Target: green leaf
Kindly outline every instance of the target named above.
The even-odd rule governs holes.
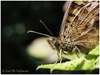
[[[82,57],[80,58],[75,59],[70,61],[67,61],[63,63],[57,63],[53,64],[41,65],[37,67],[37,70],[41,68],[44,68],[54,70],[92,70],[96,68],[99,68],[99,46],[97,46],[97,47],[88,53],[89,54],[85,56],[86,58],[86,59]],[[69,59],[71,59],[72,59],[72,57],[70,58],[70,57],[69,55]]]
[[[89,52],[87,56],[86,55],[86,59],[90,60],[94,60],[95,61],[99,55],[99,46],[96,47],[96,48]]]
[[[37,69],[44,68],[50,69],[55,70],[53,69],[64,70],[74,70],[76,65],[77,67],[78,65],[77,64],[80,64],[82,61],[82,59],[78,59],[78,61],[80,62],[76,63],[77,61],[77,60],[69,62],[62,63],[58,63],[45,65],[38,66]],[[75,62],[74,63],[74,64],[71,63]],[[79,68],[79,67],[78,66],[78,68]]]
[[[82,56],[86,56],[83,52],[82,54],[78,53],[76,54],[74,53],[70,54],[66,54],[68,55],[63,54],[62,56],[64,60],[65,59],[73,60],[77,59]],[[77,57],[77,55],[78,55],[78,56]]]
[[[93,62],[91,61],[87,61],[82,58],[81,58],[68,62],[63,63],[51,64],[45,65],[41,65],[37,67],[37,70],[41,68],[45,68],[55,70],[55,69],[58,70],[92,70]]]
[[[95,60],[93,69],[98,68],[99,68],[99,55],[98,58]]]
[[[89,52],[89,54],[95,55],[99,55],[99,44],[96,48]]]

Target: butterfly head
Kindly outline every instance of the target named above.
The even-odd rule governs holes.
[[[58,38],[54,38],[51,40],[49,39],[47,40],[50,45],[53,49],[57,49],[57,51],[60,47],[61,49],[60,39]]]

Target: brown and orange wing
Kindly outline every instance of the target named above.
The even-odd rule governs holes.
[[[69,1],[65,4],[67,8],[66,7],[66,11],[61,25],[61,29],[59,35],[60,39],[64,42],[66,42],[65,39],[66,41],[66,36],[69,36],[67,35],[63,35],[66,33],[66,29],[67,31],[71,31],[67,29],[70,29],[68,27],[72,26],[69,24],[72,23],[76,16],[77,18],[77,14],[81,13],[80,12],[80,8],[81,10],[83,6],[87,4],[87,1],[83,2],[84,1]]]

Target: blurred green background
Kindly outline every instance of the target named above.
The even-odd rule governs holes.
[[[3,70],[13,70],[11,69],[18,70],[16,69],[20,70],[20,69],[24,70],[28,70],[28,72],[21,72],[26,74],[28,73],[37,74],[42,73],[46,73],[44,74],[50,73],[50,70],[45,70],[43,69],[36,71],[36,67],[41,64],[43,63],[47,63],[42,60],[36,58],[30,57],[27,53],[27,49],[26,49],[29,44],[35,39],[39,37],[43,37],[41,35],[33,34],[27,34],[26,32],[29,30],[33,30],[47,34],[51,35],[50,34],[43,26],[39,21],[39,20],[43,20],[47,27],[51,30],[54,35],[54,36],[58,36],[63,16],[64,13],[62,9],[63,9],[63,4],[66,2],[62,1],[37,1],[39,2],[33,1],[1,1],[1,35],[2,48],[1,51],[1,72],[4,73],[11,73],[13,72],[3,72]],[[56,71],[53,73],[89,73],[91,72],[85,71],[74,71],[76,72],[68,71]],[[98,73],[98,70],[94,71],[92,73]],[[13,73],[18,73],[19,72],[15,72]]]

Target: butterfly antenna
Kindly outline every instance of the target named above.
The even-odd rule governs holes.
[[[45,36],[50,37],[52,36],[46,34],[35,31],[31,30],[28,30],[30,31],[27,31],[27,33],[34,33]]]
[[[53,34],[52,33],[44,23],[41,19],[40,21],[43,25],[49,32],[53,37]]]

